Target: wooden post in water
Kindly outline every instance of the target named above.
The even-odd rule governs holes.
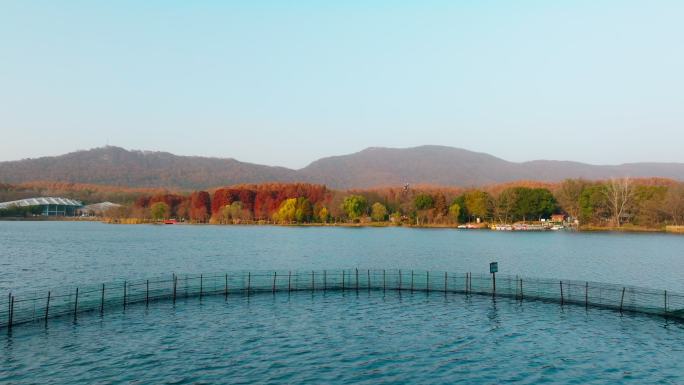
[[[367,286],[369,293],[371,289],[371,280],[370,275],[370,271],[368,268],[367,273]]]
[[[8,332],[10,328],[11,330],[11,323],[12,303],[11,305],[12,300],[12,296],[11,291],[8,295],[8,320],[7,318]]]
[[[104,310],[104,303],[105,289],[105,285],[103,282],[102,286],[101,303],[100,311],[101,315],[103,314]]]
[[[448,274],[445,270],[444,277],[444,288],[445,296],[448,290]]]
[[[624,298],[625,292],[625,287],[623,287],[622,292],[620,306],[620,313],[622,313],[623,309]]]
[[[415,271],[411,270],[411,283],[410,288],[412,294],[414,290],[414,272]]]
[[[200,290],[199,297],[200,301],[202,299],[203,291],[203,274],[201,274],[200,277]]]
[[[387,270],[383,269],[383,292],[387,291],[386,290],[386,271]]]
[[[358,269],[359,268],[355,269],[355,278],[356,280],[355,285],[356,291],[358,294],[359,288],[359,276]]]
[[[225,276],[224,289],[224,301],[226,301],[229,293],[228,286],[228,275],[226,272]]]
[[[10,294],[9,300],[8,305],[9,303],[8,323],[8,332],[10,332],[12,328],[13,323],[14,305],[14,298],[15,297]]]
[[[146,308],[149,304],[149,280],[150,279],[146,280]]]
[[[48,291],[45,313],[45,325],[47,328],[49,312],[49,308],[51,296],[51,291]]]
[[[398,288],[398,290],[401,290],[402,288],[402,274],[400,269],[399,271]]]
[[[585,284],[585,309],[588,309],[588,288],[589,286],[587,281]]]
[[[521,302],[522,302],[524,298],[523,287],[523,280],[524,279],[520,278],[520,298]]]
[[[177,277],[174,272],[173,277],[173,286],[172,293],[173,301],[174,305],[176,303],[177,289]]]
[[[345,289],[345,272],[346,271],[342,270],[342,291],[346,290]]]
[[[79,289],[77,286],[76,291],[75,299],[74,310],[74,322],[76,321],[77,317],[77,311],[78,301]]]
[[[247,295],[250,295],[251,285],[251,272],[248,272],[248,278],[247,291]]]
[[[494,273],[492,273],[492,281],[493,287],[492,296],[495,297],[496,295],[496,274]]]
[[[272,293],[275,294],[276,284],[277,272],[274,272],[272,288]]]
[[[124,285],[123,302],[123,307],[124,311],[126,309],[126,305],[127,289],[127,281],[124,281]]]
[[[668,311],[667,294],[667,290],[665,290],[664,293],[664,311],[666,315]]]
[[[327,291],[327,272],[325,269],[323,272],[323,288],[324,292]]]
[[[289,271],[288,276],[288,293],[292,292],[291,291],[291,271]]]
[[[312,292],[315,291],[315,278],[314,274],[315,274],[313,270],[312,269],[311,276],[311,288]]]
[[[465,280],[465,292],[467,296],[468,293],[468,273],[466,273]]]
[[[430,284],[429,280],[430,276],[429,275],[429,271],[427,271],[426,274],[426,290],[429,295],[430,291]]]
[[[564,304],[563,286],[563,285],[562,281],[560,281],[560,288],[561,302],[561,306],[565,305]]]

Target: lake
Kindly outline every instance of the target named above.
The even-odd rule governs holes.
[[[13,291],[167,275],[191,273],[218,273],[229,270],[313,270],[350,268],[422,270],[487,273],[489,261],[498,261],[500,273],[526,276],[597,281],[684,292],[684,236],[666,234],[543,232],[498,232],[483,230],[319,227],[147,225],[111,225],[89,222],[0,222],[0,291]]]
[[[78,384],[105,383],[444,383],[490,384],[503,382],[580,384],[597,383],[684,383],[684,324],[664,318],[541,302],[461,294],[388,292],[304,292],[204,297],[133,305],[124,310],[82,314],[75,323],[71,317],[52,319],[47,327],[30,323],[0,334],[0,383],[39,383]],[[490,260],[498,260],[500,273],[608,282],[684,291],[684,236],[660,234],[583,233],[560,232],[518,233],[445,229],[225,226],[196,226],[110,225],[86,222],[0,222],[0,290],[22,293],[54,287],[185,273],[218,273],[235,270],[392,269],[487,273]]]

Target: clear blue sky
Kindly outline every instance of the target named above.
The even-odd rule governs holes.
[[[442,144],[491,153],[509,160],[564,159],[596,163],[617,163],[635,161],[684,161],[684,1],[503,1],[230,1],[0,1],[0,161],[56,154],[110,144],[136,149],[163,150],[180,154],[231,157],[250,162],[300,167],[321,156],[354,152],[370,146],[406,147],[424,144]]]

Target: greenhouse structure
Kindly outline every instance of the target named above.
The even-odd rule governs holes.
[[[33,207],[37,206],[41,207],[40,215],[47,216],[77,216],[79,207],[82,207],[82,202],[75,200],[66,198],[54,197],[39,197],[35,198],[28,198],[19,200],[0,203],[0,210],[5,209],[9,209],[13,207]]]

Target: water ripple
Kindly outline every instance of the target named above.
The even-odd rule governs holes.
[[[67,318],[52,320],[47,331],[36,324],[16,327],[11,337],[2,336],[0,383],[159,383],[176,384],[219,383],[434,383],[438,384],[545,383],[576,384],[609,383],[683,383],[684,373],[681,358],[684,342],[684,326],[655,317],[639,316],[620,316],[615,312],[595,309],[567,308],[540,302],[520,304],[514,301],[474,296],[451,295],[446,298],[418,293],[412,295],[374,292],[356,295],[345,293],[256,295],[249,298],[233,296],[226,303],[223,298],[209,297],[202,301],[184,300],[174,305],[167,302],[152,303],[149,309],[134,305],[124,313],[113,313],[104,318],[86,314],[75,325]]]

